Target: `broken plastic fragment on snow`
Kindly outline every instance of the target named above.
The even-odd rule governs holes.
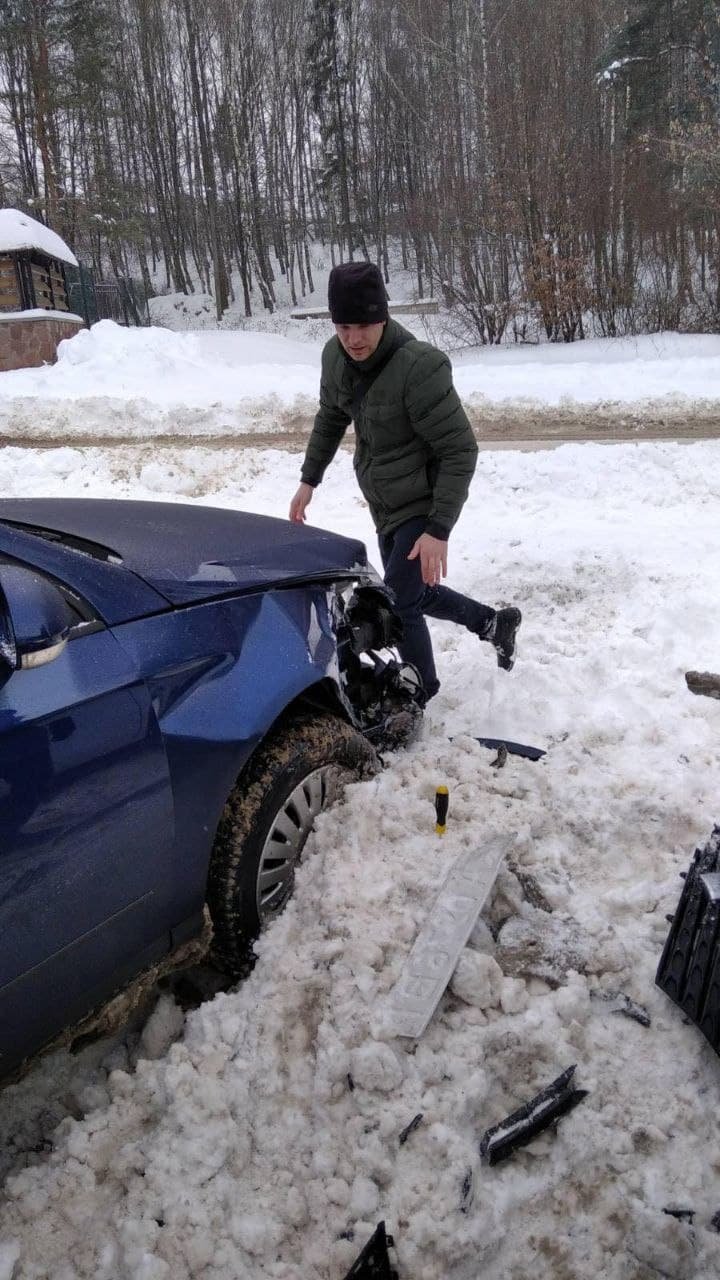
[[[519,1147],[523,1146],[572,1109],[587,1096],[587,1091],[576,1089],[572,1082],[577,1065],[572,1065],[532,1099],[496,1125],[486,1131],[480,1143],[480,1154],[488,1164],[493,1165],[505,1159]]]
[[[423,1119],[423,1113],[418,1113],[413,1118],[403,1129],[399,1135],[399,1144],[403,1145],[414,1131],[421,1123]]]
[[[418,1038],[426,1028],[443,994],[497,875],[510,843],[508,837],[494,837],[482,850],[461,855],[452,868],[405,962],[400,977],[387,998],[381,1012],[381,1019],[385,1028],[396,1036]]]
[[[692,1226],[694,1221],[696,1210],[687,1208],[673,1207],[664,1207],[662,1211],[665,1215],[675,1217],[678,1221],[687,1222]]]
[[[534,761],[538,761],[546,755],[546,751],[540,748],[507,740],[487,737],[475,737],[475,741],[484,746],[499,751],[502,747],[506,754],[522,757]]]
[[[385,1222],[381,1221],[370,1239],[344,1278],[344,1280],[398,1280],[397,1271],[392,1268],[389,1257],[388,1248],[393,1246],[393,1237],[386,1233]]]
[[[651,1019],[646,1009],[622,992],[592,991],[592,996],[604,1000],[609,1006],[609,1013],[620,1014],[634,1021],[647,1028],[651,1026]]]

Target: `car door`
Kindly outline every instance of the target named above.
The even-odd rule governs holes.
[[[0,669],[0,1074],[4,1072],[103,999],[132,973],[162,954],[169,946],[169,924],[162,906],[173,840],[173,803],[166,755],[148,688],[109,629],[76,611],[68,593],[71,633],[65,648],[47,664],[14,671],[7,662]],[[0,598],[0,632],[7,631],[8,605]]]

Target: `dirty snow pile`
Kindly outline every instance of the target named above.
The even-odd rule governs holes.
[[[318,821],[289,909],[261,938],[257,968],[243,984],[190,1014],[178,1039],[178,1009],[164,996],[134,1066],[117,1047],[96,1053],[90,1076],[65,1053],[38,1065],[35,1110],[32,1076],[0,1095],[0,1130],[7,1146],[37,1149],[17,1158],[0,1199],[0,1280],[341,1280],[381,1218],[394,1235],[400,1280],[647,1280],[656,1276],[702,1280],[718,1274],[720,1064],[695,1027],[654,987],[654,973],[690,855],[720,817],[720,703],[688,694],[682,675],[689,668],[717,670],[720,662],[720,443],[566,446],[548,453],[482,453],[470,498],[450,545],[450,584],[493,603],[514,600],[524,609],[521,656],[509,676],[473,637],[440,622],[432,624],[442,685],[416,746],[388,758],[378,777],[350,787],[343,802]],[[178,447],[153,459],[131,449],[5,450],[5,492],[171,497],[284,515],[298,477],[298,455],[277,451]],[[509,843],[506,862],[434,1019],[417,1043],[398,1039],[381,1008],[454,860],[500,836]],[[573,1064],[586,1098],[559,1126],[492,1169],[478,1156],[481,1134]],[[364,537],[377,558],[368,517],[343,453],[312,500],[312,522]],[[548,748],[539,764],[510,756],[503,768],[474,738],[506,736]],[[433,795],[438,784],[450,787],[447,836],[434,835]],[[625,997],[648,1010],[649,1028],[622,1014]],[[399,1136],[417,1114],[423,1118],[403,1143]]]
[[[717,1123],[720,1067],[702,1038],[653,986],[654,972],[690,853],[719,818],[720,704],[688,695],[682,675],[689,667],[718,670],[720,628],[720,444],[567,445],[549,454],[484,453],[451,549],[451,584],[493,603],[512,599],[523,607],[522,653],[510,677],[472,637],[439,623],[432,625],[443,688],[427,714],[422,739],[319,821],[290,908],[261,941],[258,967],[245,983],[187,1017],[164,996],[133,1051],[116,1042],[80,1056],[54,1055],[0,1096],[0,1133],[10,1174],[0,1198],[0,1280],[253,1280],[257,1277],[341,1279],[381,1217],[396,1237],[398,1274],[418,1280],[710,1277],[720,1265]],[[236,446],[213,435],[289,423],[312,410],[321,338],[291,341],[274,334],[125,331],[105,322],[63,345],[56,367],[0,375],[0,421],[4,434],[125,437],[127,445],[4,450],[5,494],[66,494],[195,500],[283,515],[298,479],[298,455]],[[457,383],[466,401],[577,401],[720,398],[717,338],[663,338],[467,354],[455,359]],[[506,863],[436,1015],[417,1044],[396,1038],[381,1008],[454,860],[500,835],[509,843]],[[558,1126],[496,1169],[484,1166],[477,1150],[482,1133],[572,1064],[587,1100]],[[343,453],[309,508],[313,522],[365,539],[378,562],[370,521]],[[538,765],[512,757],[499,769],[475,734],[520,739],[549,748]],[[439,782],[451,789],[448,834],[435,837],[432,797]],[[622,1015],[625,997],[648,1010],[650,1028]],[[155,451],[131,440],[154,432],[176,437]],[[417,1115],[423,1118],[403,1143],[399,1136]]]
[[[27,440],[58,437],[69,440],[158,436],[278,433],[309,425],[316,408],[320,351],[332,331],[329,322],[313,322],[310,329],[283,316],[277,322],[285,329],[295,323],[294,336],[246,330],[174,332],[167,328],[127,329],[105,320],[61,343],[56,365],[13,371],[0,376],[0,437]],[[590,405],[604,414],[638,413],[639,408],[675,416],[709,412],[720,403],[720,336],[667,334],[621,339],[594,339],[567,345],[493,347],[452,352],[456,384],[468,408],[480,423],[488,412],[557,409],[577,412]],[[422,319],[410,316],[400,318],[418,337],[427,337]],[[442,333],[429,333],[447,347]]]

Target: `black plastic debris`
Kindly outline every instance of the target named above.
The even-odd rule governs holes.
[[[643,1027],[647,1028],[651,1026],[651,1020],[650,1016],[645,1008],[631,999],[624,992],[615,992],[593,991],[592,995],[608,1004],[610,1013],[619,1014],[639,1023]]]
[[[518,756],[534,761],[539,760],[546,755],[546,751],[535,747],[506,740],[484,737],[475,737],[476,741],[487,748],[499,751],[503,748],[507,754]]]
[[[388,1251],[394,1244],[393,1237],[386,1233],[385,1222],[381,1221],[370,1239],[353,1265],[347,1273],[343,1280],[398,1280],[398,1273],[391,1265]]]
[[[468,1169],[466,1173],[461,1187],[460,1210],[463,1214],[467,1214],[472,1206],[474,1198],[474,1182],[472,1169]]]
[[[403,1146],[410,1136],[419,1126],[423,1119],[423,1113],[418,1113],[413,1118],[401,1132],[399,1135],[399,1144]]]
[[[573,1109],[587,1096],[587,1091],[574,1088],[573,1079],[576,1068],[575,1063],[531,1100],[499,1123],[486,1131],[480,1143],[480,1155],[489,1166],[499,1163]]]
[[[648,1028],[652,1025],[650,1016],[645,1008],[632,1000],[621,992],[618,996],[617,1006],[611,1009],[611,1013],[617,1013],[639,1023],[643,1027]]]
[[[712,835],[704,847],[695,851],[657,970],[656,983],[699,1029],[716,1051],[720,1054],[720,826],[715,826]]]
[[[695,1210],[682,1208],[665,1207],[662,1212],[666,1215],[671,1216],[682,1222],[686,1222],[693,1226],[694,1219],[696,1212]]]

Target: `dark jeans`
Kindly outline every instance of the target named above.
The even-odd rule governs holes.
[[[379,547],[385,574],[385,582],[394,594],[398,610],[404,625],[404,635],[398,647],[404,660],[415,665],[419,671],[428,699],[439,690],[429,631],[423,615],[458,623],[482,638],[495,615],[494,609],[441,585],[427,586],[423,583],[419,556],[411,561],[407,558],[416,540],[426,529],[427,517],[418,517],[405,523],[388,534],[378,534]]]

